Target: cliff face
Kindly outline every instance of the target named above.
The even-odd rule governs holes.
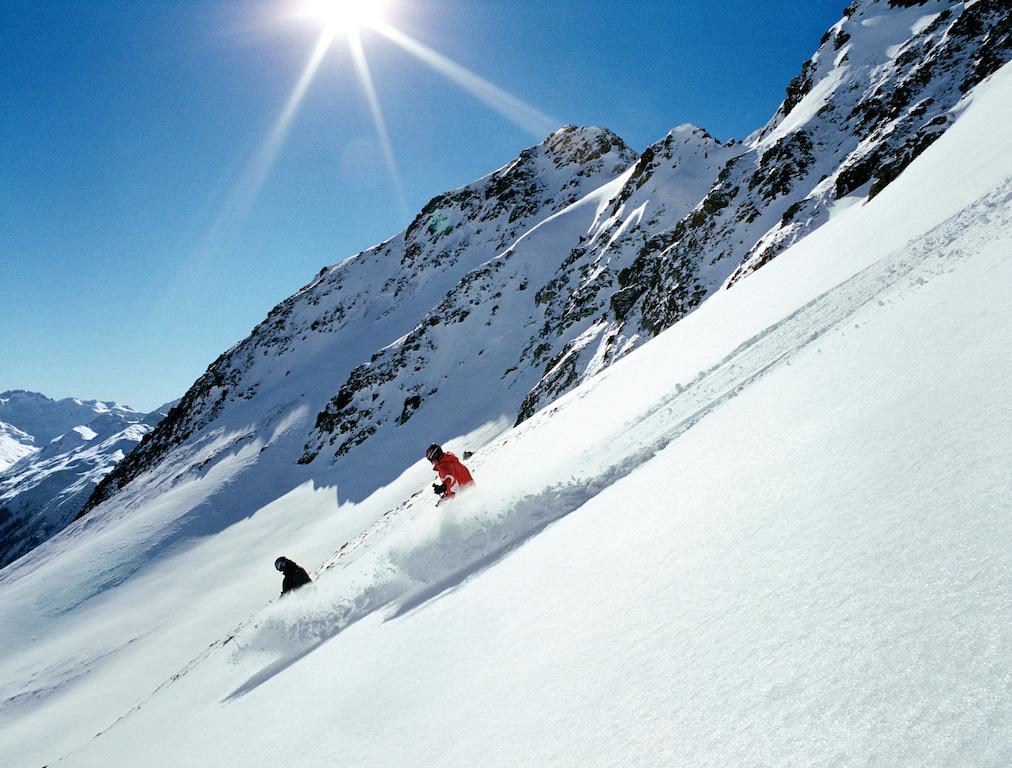
[[[855,3],[825,35],[818,50],[787,87],[784,103],[766,125],[743,143],[721,144],[700,129],[685,125],[645,151],[621,183],[599,191],[608,200],[564,237],[539,236],[516,244],[452,293],[406,339],[357,369],[321,414],[303,460],[310,460],[334,445],[338,457],[374,435],[385,423],[402,422],[441,386],[438,346],[430,329],[445,321],[467,323],[468,307],[484,307],[490,314],[459,334],[481,339],[481,326],[501,326],[502,290],[533,289],[533,298],[505,315],[515,321],[519,311],[525,336],[519,354],[504,370],[501,387],[529,388],[517,411],[518,422],[694,309],[713,292],[748,275],[827,220],[834,210],[874,197],[947,128],[963,95],[1010,57],[1009,11],[996,2],[868,3]],[[531,249],[566,257],[548,275],[520,266]],[[467,360],[457,360],[445,370],[458,370]],[[573,210],[561,216],[577,218],[584,212]]]
[[[421,410],[436,414],[443,434],[462,434],[480,425],[481,417],[504,416],[511,422],[521,419],[615,358],[591,359],[608,326],[604,319],[613,303],[619,307],[623,297],[614,298],[619,274],[643,248],[651,228],[678,221],[708,188],[730,150],[698,128],[683,126],[646,150],[637,163],[618,178],[532,229],[499,255],[467,274],[408,334],[358,367],[320,413],[301,461],[308,462],[326,454],[338,459],[386,428],[403,427]]]

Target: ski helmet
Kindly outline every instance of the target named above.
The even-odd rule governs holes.
[[[274,565],[277,571],[283,571],[288,562],[286,557],[281,556],[276,559]]]
[[[439,444],[431,444],[425,452],[425,457],[431,462],[436,462],[443,456],[443,450]]]

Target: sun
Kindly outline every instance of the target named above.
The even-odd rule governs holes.
[[[304,0],[299,15],[319,22],[332,33],[343,32],[353,33],[361,28],[371,26],[383,21],[384,3],[380,0]]]
[[[268,0],[276,7],[272,20],[283,25],[308,23],[316,27],[315,42],[295,83],[268,132],[215,217],[208,238],[217,240],[240,227],[273,169],[298,111],[320,66],[335,45],[345,46],[365,96],[395,195],[406,220],[409,212],[392,145],[381,109],[379,96],[368,65],[365,42],[390,41],[431,67],[516,124],[540,138],[561,123],[395,27],[388,17],[397,15],[411,0]]]

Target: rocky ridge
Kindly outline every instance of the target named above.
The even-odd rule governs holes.
[[[644,329],[653,335],[674,323],[721,286],[729,286],[767,263],[779,253],[828,220],[836,206],[858,203],[875,196],[946,130],[961,99],[979,82],[1012,58],[1012,9],[1000,0],[981,0],[971,3],[936,0],[875,0],[853,3],[823,37],[820,47],[788,86],[785,99],[773,118],[744,144],[745,151],[728,162],[700,204],[671,230],[658,233],[653,247],[644,251],[624,277],[623,286],[642,291],[643,297],[631,327],[616,335],[619,340]]]

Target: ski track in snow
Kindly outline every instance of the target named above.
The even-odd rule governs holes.
[[[964,258],[990,241],[976,231],[963,238],[965,230],[980,226],[987,235],[996,230],[982,226],[996,222],[999,227],[1007,228],[1012,222],[1009,207],[1012,183],[1006,183],[908,245],[896,251],[810,302],[791,315],[752,338],[681,390],[658,404],[658,408],[621,427],[616,436],[625,436],[629,458],[612,470],[611,483],[650,459],[707,414],[782,363],[845,321],[860,309],[894,288],[916,288],[937,275],[951,270],[951,260]],[[658,434],[645,448],[641,439],[646,432]]]
[[[644,464],[713,411],[774,370],[873,303],[884,306],[954,269],[956,264],[1012,228],[1012,181],[1007,181],[934,228],[831,289],[757,335],[640,416],[621,425],[607,444],[612,461],[601,471],[550,486],[507,505],[498,505],[476,492],[463,497],[451,507],[434,508],[422,491],[394,508],[342,548],[316,572],[318,580],[314,588],[270,604],[224,639],[216,642],[111,725],[141,708],[145,701],[201,665],[219,650],[231,648],[230,663],[239,667],[263,665],[223,699],[226,703],[246,694],[294,664],[357,621],[380,609],[389,609],[386,620],[393,620],[456,588]],[[534,429],[565,405],[565,399],[522,424],[520,430]],[[335,577],[345,571],[356,571],[351,593],[343,592]],[[589,452],[574,464],[600,467],[601,454]],[[572,394],[582,399],[595,389],[594,383]]]

